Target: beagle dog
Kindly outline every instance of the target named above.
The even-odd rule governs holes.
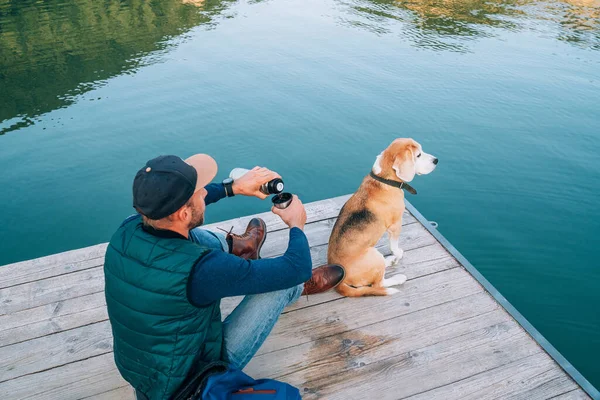
[[[412,139],[400,138],[395,140],[376,158],[371,174],[366,176],[357,191],[344,205],[335,224],[329,241],[328,254],[328,264],[341,264],[346,272],[344,280],[335,289],[344,296],[353,297],[369,295],[390,295],[399,291],[392,287],[403,283],[407,280],[405,275],[396,275],[388,280],[384,278],[386,266],[397,264],[404,254],[398,243],[402,225],[402,216],[405,209],[404,198],[404,190],[417,194],[408,183],[412,181],[415,175],[429,174],[435,169],[438,162],[437,158],[422,151],[421,145]],[[375,247],[377,243],[387,230],[392,254],[387,260]]]

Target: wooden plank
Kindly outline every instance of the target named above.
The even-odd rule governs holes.
[[[338,373],[329,370],[324,365],[321,373],[307,375],[302,372],[285,376],[286,381],[300,388],[305,400],[324,398],[330,399],[367,398],[382,400],[402,398],[457,381],[482,372],[540,352],[541,350],[515,321],[510,320],[425,347],[372,361],[360,361],[352,369]],[[346,391],[351,387],[351,395]]]
[[[21,285],[13,286],[0,290],[0,315],[8,314],[72,298],[91,294],[104,290],[104,279],[102,267],[97,267],[63,275],[27,283]]]
[[[555,367],[532,378],[524,385],[522,381],[517,383],[511,390],[507,392],[505,398],[512,400],[544,400],[571,390],[577,389],[578,385],[557,365]],[[520,377],[516,379],[524,379]]]
[[[133,388],[130,386],[124,386],[119,388],[112,390],[99,394],[83,398],[82,400],[134,400],[135,396]]]
[[[0,316],[0,348],[8,345],[26,341],[51,334],[108,319],[104,291],[59,301],[14,313]]]
[[[0,383],[25,375],[86,359],[87,358],[111,352],[113,344],[110,323],[105,321],[50,335],[0,348]]]
[[[482,292],[481,286],[471,278],[469,274],[460,267],[444,271],[409,281],[402,286],[397,287],[402,291],[394,296],[353,298],[343,298],[318,307],[312,307],[291,311],[281,316],[277,326],[257,354],[262,354],[292,347],[351,330],[361,328],[368,325],[470,295]]]
[[[97,245],[60,253],[21,262],[6,265],[0,267],[0,289],[35,281],[76,271],[102,265],[107,243]]]
[[[578,388],[578,389],[567,392],[560,395],[549,398],[548,400],[589,400],[590,398],[582,389]]]
[[[250,375],[257,375],[281,379],[293,373],[302,373],[306,376],[316,376],[320,373],[327,373],[327,370],[339,372],[353,368],[368,359],[372,361],[427,346],[480,329],[506,321],[507,317],[499,305],[484,292],[479,293],[462,298],[394,317],[349,331],[345,331],[329,336],[320,336],[316,340],[297,346],[260,354],[252,359],[246,369]],[[317,307],[324,313],[329,313],[325,304]],[[404,308],[411,307],[404,304],[395,306]]]
[[[6,399],[66,400],[83,398],[107,392],[108,390],[120,388],[128,384],[122,378],[115,366],[112,352],[102,355],[64,365],[48,370],[24,376],[2,383],[0,387],[1,398]]]
[[[546,399],[553,395],[538,390],[543,382],[547,380],[552,380],[559,377],[567,377],[560,367],[544,351],[499,367],[490,369],[484,372],[459,381],[455,382],[406,398],[410,400],[449,400],[454,399],[466,400],[507,399],[518,393],[529,393],[527,399]],[[558,391],[563,392],[577,385],[572,381]]]

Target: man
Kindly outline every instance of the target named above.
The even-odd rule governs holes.
[[[257,351],[272,329],[284,307],[292,303],[302,294],[315,294],[334,288],[344,277],[343,269],[338,265],[323,266],[313,270],[307,239],[303,232],[307,216],[304,207],[296,195],[287,210],[272,209],[290,228],[289,246],[285,254],[274,259],[259,259],[259,253],[266,234],[265,222],[259,219],[252,219],[243,235],[229,234],[225,236],[196,228],[203,223],[205,206],[226,197],[245,195],[266,198],[259,190],[261,185],[280,176],[267,169],[257,167],[236,181],[227,180],[220,184],[209,184],[216,175],[218,165],[209,155],[197,154],[184,161],[177,156],[161,156],[151,160],[137,173],[133,185],[133,205],[139,214],[127,218],[112,237],[107,249],[104,268],[106,302],[113,333],[115,362],[122,376],[135,388],[138,399],[180,399],[189,387],[193,387],[212,366],[225,364],[241,370]],[[226,296],[246,295],[244,299],[225,320],[221,321],[220,300]]]

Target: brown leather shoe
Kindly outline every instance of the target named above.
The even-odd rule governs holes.
[[[248,260],[251,259],[255,260],[259,259],[259,253],[266,238],[266,224],[261,218],[253,218],[249,223],[244,234],[240,235],[229,233],[228,234],[226,239],[230,247],[230,253]]]
[[[341,283],[345,276],[345,270],[341,265],[335,264],[328,265],[324,265],[312,270],[312,277],[304,285],[304,289],[301,295],[310,295],[324,292],[334,288],[340,283]]]

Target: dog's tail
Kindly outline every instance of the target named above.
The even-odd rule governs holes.
[[[337,292],[344,296],[349,297],[372,296],[385,296],[392,293],[388,289],[384,287],[366,286],[357,287],[351,286],[345,283],[342,283],[336,287]]]

